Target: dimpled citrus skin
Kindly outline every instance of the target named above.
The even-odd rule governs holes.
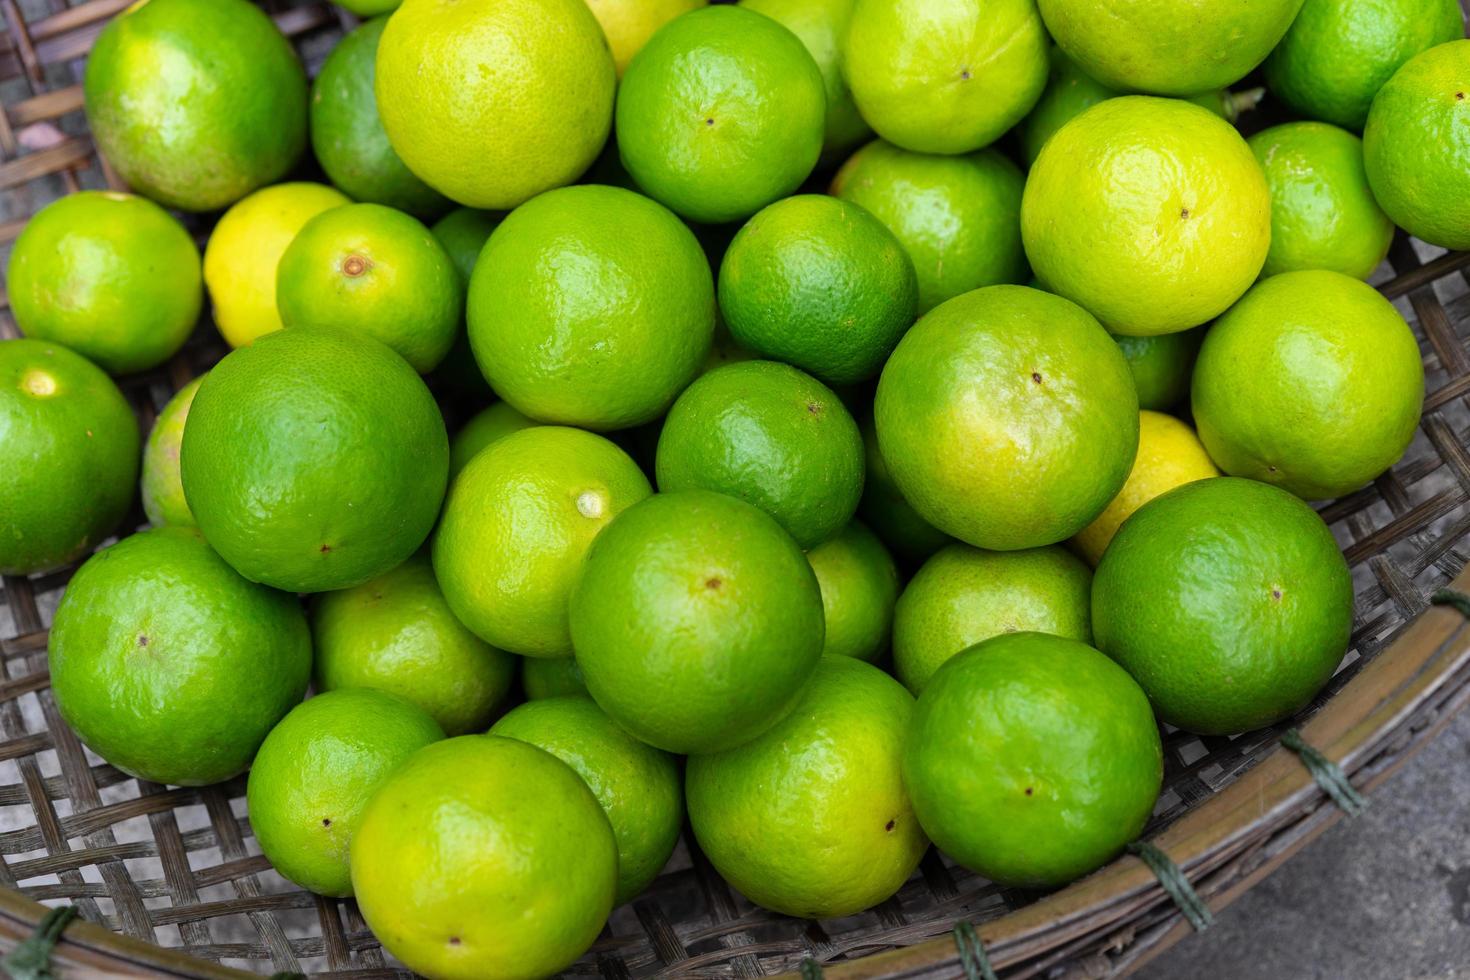
[[[7,271],[7,288],[16,324],[24,335],[64,344],[116,375],[154,367],[175,354],[196,326],[203,300],[199,250],[185,229],[168,213],[145,198],[112,192],[84,191],[64,197],[46,206],[28,222],[12,248]]]
[[[1269,128],[1252,135],[1248,142],[1261,165],[1271,192],[1271,243],[1261,275],[1306,269],[1327,269],[1366,280],[1386,256],[1395,227],[1373,198],[1364,167],[1361,140],[1345,130],[1320,122],[1294,122]]]
[[[832,538],[808,551],[807,557],[818,579],[824,607],[825,636],[823,656],[851,656],[870,663],[886,652],[890,637],[894,606],[899,590],[898,573],[892,557],[877,536],[860,522],[854,521]]]
[[[922,693],[936,671],[956,654],[997,634],[1036,631],[1091,643],[1090,612],[1091,573],[1086,565],[1060,545],[1009,552],[990,552],[954,542],[936,553],[918,570],[898,599],[893,626],[894,665],[898,677],[916,696]]]
[[[63,718],[90,748],[116,767],[132,775],[163,784],[204,785],[226,780],[245,770],[272,726],[305,695],[311,667],[311,646],[306,621],[296,597],[248,582],[221,560],[195,528],[161,528],[129,537],[91,557],[71,580],[56,613],[48,644],[52,689]]]
[[[669,21],[689,11],[705,6],[708,0],[588,0],[588,5],[604,33],[615,64],[617,74],[620,79],[631,60],[659,28]]]
[[[1130,96],[1105,101],[1077,116],[1049,139],[1029,174],[1021,206],[1021,230],[1027,256],[1042,287],[1079,303],[1113,332],[1140,335],[1168,333],[1196,326],[1219,314],[1255,280],[1270,245],[1270,194],[1261,170],[1245,141],[1230,124],[1199,106],[1177,100]]]
[[[450,450],[450,481],[459,474],[472,458],[487,446],[505,435],[538,424],[516,410],[507,403],[502,401],[491,405],[472,416],[451,439]]]
[[[629,509],[595,541],[570,599],[570,623],[577,661],[591,695],[620,725],[645,742],[675,753],[706,753],[731,748],[766,731],[790,710],[820,656],[824,635],[822,603],[817,579],[798,546],[769,516],[743,501],[701,489],[658,494]]]
[[[957,297],[924,317],[903,339],[885,367],[874,399],[878,444],[896,485],[920,516],[941,530],[977,547],[1008,550],[1051,544],[1071,536],[1096,517],[1122,486],[1138,445],[1137,399],[1128,367],[1116,344],[1085,310],[1059,297],[1020,286],[992,286]]]
[[[711,6],[678,18],[656,33],[629,66],[617,94],[616,129],[622,164],[644,191],[685,218],[704,223],[720,223],[745,218],[766,205],[793,192],[810,174],[823,146],[826,105],[822,73],[798,37],[776,21],[742,6]]]
[[[619,860],[619,885],[615,903],[622,904],[637,896],[652,882],[671,855],[682,827],[684,807],[680,769],[673,757],[634,738],[615,722],[585,694],[532,701],[514,708],[491,728],[490,733],[527,742],[560,758],[586,781],[607,815],[617,840]]]
[[[588,695],[587,689],[574,657],[560,658],[522,658],[521,681],[527,700],[535,700],[572,695]]]
[[[307,140],[307,90],[305,74],[291,46],[259,7],[244,0],[147,0],[130,6],[107,23],[87,58],[84,88],[89,128],[105,158],[130,186],[163,205],[193,211],[220,209],[288,173],[301,155]]]
[[[891,897],[913,872],[929,843],[916,819],[902,781],[899,761],[914,703],[904,688],[876,667],[844,657],[823,657],[796,707],[780,723],[757,738],[732,750],[689,759],[686,790],[692,828],[699,844],[719,873],[752,902],[785,914],[809,918],[835,918],[860,912]]]
[[[1458,40],[1432,47],[1409,60],[1385,83],[1374,98],[1364,129],[1363,146],[1367,176],[1375,198],[1395,224],[1425,241],[1451,249],[1470,249],[1470,134],[1470,40]]]
[[[1292,25],[1264,63],[1266,81],[1274,95],[1304,115],[1351,129],[1362,129],[1374,95],[1405,61],[1427,48],[1465,36],[1464,15],[1458,2],[1447,0],[1306,0]]]
[[[601,30],[584,0],[406,0],[390,19],[380,39],[376,63],[375,93],[382,122],[395,151],[414,174],[454,201],[475,208],[509,209],[544,191],[573,182],[595,158],[608,135],[616,78],[613,60]]]
[[[276,302],[276,274],[282,255],[308,220],[320,213],[352,202],[334,188],[306,181],[266,187],[237,203],[226,212],[212,231],[204,252],[203,272],[213,309],[213,317],[220,334],[233,348],[247,345],[258,337],[283,328]]]
[[[448,444],[443,421],[428,389],[405,361],[371,338],[318,329],[299,328],[276,333],[229,354],[210,371],[196,395],[182,442],[181,471],[187,502],[210,543],[246,578],[294,591],[313,592],[358,585],[401,563],[421,545],[435,522],[447,480]]]
[[[1099,564],[1093,582],[1093,624],[1097,645],[1137,678],[1163,721],[1199,734],[1232,734],[1273,724],[1299,711],[1329,678],[1346,650],[1352,625],[1353,591],[1350,572],[1326,526],[1310,507],[1278,488],[1243,478],[1214,478],[1183,485],[1145,504],[1121,527]]]
[[[442,362],[458,334],[463,310],[463,285],[453,261],[428,228],[411,216],[381,204],[353,204],[318,214],[306,223],[279,260],[276,284],[277,306],[286,327],[327,327],[365,334],[389,346],[423,374]]]
[[[854,515],[864,484],[864,452],[860,431],[838,397],[818,381],[790,366],[768,361],[745,361],[716,368],[691,385],[670,410],[657,443],[656,473],[659,489],[665,492],[695,488],[713,490],[746,500],[772,515],[803,548],[815,546],[838,532]]]
[[[434,568],[451,609],[471,630],[494,645],[525,656],[564,657],[573,652],[567,624],[567,598],[592,540],[620,513],[652,493],[647,478],[628,455],[605,438],[576,429],[557,426],[535,426],[504,436],[471,460],[453,483],[432,545]]]
[[[1415,336],[1397,310],[1372,287],[1339,273],[1302,270],[1265,279],[1210,328],[1196,365],[1192,393],[1193,413],[1202,443],[1223,471],[1277,485],[1308,500],[1334,498],[1356,490],[1399,461],[1418,427],[1424,396],[1423,368]]]
[[[1092,77],[1116,89],[1184,97],[1233,84],[1265,59],[1290,26],[1303,0],[1268,0],[1247,4],[1224,0],[1037,0],[1042,19],[1056,43]]]
[[[416,177],[393,150],[379,116],[374,89],[376,51],[388,18],[380,17],[362,24],[339,41],[327,58],[312,86],[310,107],[311,141],[315,156],[332,183],[356,200],[381,204],[422,216],[433,216],[450,208],[449,200]]]
[[[865,450],[865,483],[857,514],[877,535],[896,557],[909,564],[919,564],[953,539],[935,528],[918,515],[902,496],[890,474],[878,446],[875,428],[869,415],[860,424]]]
[[[1162,749],[1149,701],[1128,674],[1097,651],[1080,642],[1034,631],[996,636],[955,656],[937,673],[919,699],[904,752],[903,775],[921,824],[939,848],[964,867],[1007,887],[1046,888],[1061,885],[1102,865],[1139,834],[1153,809],[1162,782]]]
[[[427,555],[419,554],[380,576],[356,587],[324,593],[313,601],[311,611],[314,651],[314,683],[318,691],[368,687],[401,697],[424,709],[449,736],[483,731],[513,687],[517,658],[480,640],[454,616],[444,598]]]
[[[416,750],[443,738],[445,734],[425,711],[398,697],[372,690],[345,690],[320,694],[290,711],[265,738],[251,767],[246,793],[251,827],[263,853],[283,876],[314,893],[335,897],[351,896],[349,847],[367,801],[387,776]]]
[[[904,246],[914,264],[919,290],[918,313],[922,314],[955,295],[986,285],[1023,282],[1028,271],[1021,241],[1019,219],[1024,177],[1014,164],[993,149],[961,156],[942,156],[913,153],[879,140],[860,149],[844,164],[833,179],[831,194],[863,206],[889,228]]]
[[[1191,330],[1147,337],[1115,335],[1114,339],[1128,362],[1135,384],[1141,410],[1167,410],[1180,403],[1189,392],[1191,372],[1205,332],[1204,327]]]
[[[64,347],[34,339],[0,341],[0,440],[8,464],[0,472],[0,574],[25,575],[68,563],[91,549],[113,531],[131,505],[138,475],[140,437],[137,421],[119,389],[97,366]]]
[[[594,942],[612,908],[618,873],[616,842],[605,814],[581,777],[550,753],[511,738],[471,735],[438,742],[417,752],[392,774],[366,807],[351,849],[352,884],[364,918],[386,949],[414,971],[443,980],[539,980],[573,963]]]
[[[202,381],[202,376],[181,388],[169,401],[156,418],[145,444],[141,469],[141,498],[145,514],[153,525],[195,526],[195,521],[183,493],[179,458],[184,428],[193,399]]]
[[[695,235],[664,207],[631,191],[607,186],[578,186],[547,193],[517,209],[498,226],[484,246],[470,282],[467,308],[470,343],[484,376],[502,398],[533,419],[603,430],[629,427],[656,419],[699,371],[711,347],[715,316],[713,276]]]
[[[917,152],[951,154],[966,153],[987,146],[1025,116],[1040,95],[1047,78],[1047,37],[1033,0],[856,0],[845,41],[843,70],[858,109],[879,135],[893,144]]]

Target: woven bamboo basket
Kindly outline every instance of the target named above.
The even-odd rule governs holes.
[[[205,788],[170,788],[130,778],[88,753],[60,719],[48,688],[46,649],[48,620],[74,568],[28,578],[5,578],[0,596],[0,953],[29,937],[51,905],[74,904],[82,917],[67,928],[51,959],[59,976],[172,976],[209,978],[284,971],[354,978],[407,976],[381,949],[352,903],[307,894],[280,878],[255,846],[244,807],[244,780]],[[1429,391],[1420,431],[1403,461],[1371,486],[1322,508],[1353,569],[1357,600],[1351,651],[1329,687],[1290,725],[1369,794],[1470,699],[1470,627],[1460,612],[1428,602],[1442,586],[1470,590],[1465,567],[1470,529],[1470,253],[1442,253],[1400,236],[1375,283],[1415,324]],[[1047,896],[1005,890],[930,853],[899,894],[862,915],[820,923],[789,919],[754,907],[724,883],[687,838],[651,890],[615,913],[595,947],[568,973],[607,977],[755,977],[799,970],[840,979],[980,976],[956,943],[956,924],[973,923],[1000,977],[1094,978],[1126,974],[1189,932],[1191,927],[1144,861],[1126,854],[1083,881]],[[1228,739],[1167,733],[1165,788],[1145,837],[1174,861],[1207,905],[1218,910],[1268,874],[1343,815],[1296,755],[1280,747],[1285,725]],[[87,138],[80,81],[85,54],[104,23],[131,0],[0,0],[6,28],[0,51],[0,252],[44,203],[82,187],[121,186]],[[166,368],[120,380],[146,426],[171,393],[225,353],[212,327],[206,325]],[[267,7],[313,71],[352,19],[322,2],[271,2]],[[1,298],[0,339],[18,335]]]

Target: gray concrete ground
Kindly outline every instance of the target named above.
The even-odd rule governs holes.
[[[1470,711],[1465,711],[1373,796],[1370,809],[1355,821],[1342,821],[1217,917],[1215,927],[1172,948],[1138,974],[1141,980],[1470,980]]]

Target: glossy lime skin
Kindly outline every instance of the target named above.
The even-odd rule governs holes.
[[[836,918],[860,912],[891,897],[912,874],[929,843],[916,818],[901,777],[900,758],[915,702],[900,685],[877,668],[845,657],[823,657],[795,709],[771,730],[737,748],[688,760],[686,792],[692,828],[702,850],[722,876],[752,902],[788,915],[810,918]]]
[[[279,260],[276,282],[277,306],[286,327],[322,327],[362,333],[388,345],[421,373],[429,372],[444,359],[459,332],[463,310],[463,285],[453,260],[427,227],[410,215],[379,204],[363,203],[331,209],[308,220]]]
[[[498,395],[533,419],[601,430],[629,427],[656,419],[697,374],[709,352],[713,337],[715,304],[712,273],[695,236],[669,210],[633,192],[607,186],[577,186],[546,193],[516,210],[495,229],[484,247],[470,282],[467,311],[470,341],[481,370]]]
[[[522,685],[527,700],[536,700],[573,695],[587,695],[588,693],[580,668],[573,657],[560,658],[522,658]]]
[[[675,753],[707,753],[731,748],[760,734],[789,712],[820,657],[824,632],[820,585],[800,549],[772,518],[741,500],[702,490],[656,494],[625,512],[595,540],[570,601],[570,625],[577,661],[592,697],[623,727],[645,742]]]
[[[899,592],[899,577],[893,558],[878,537],[860,522],[854,521],[836,535],[807,552],[807,557],[817,577],[823,601],[825,629],[824,656],[847,656],[870,662],[879,658],[888,648],[895,605]]]
[[[957,655],[936,673],[918,700],[903,757],[903,775],[921,824],[938,847],[963,866],[1007,887],[1046,888],[1062,885],[1101,866],[1140,833],[1155,803],[1162,781],[1162,746],[1147,697],[1127,673],[1098,651],[1078,641],[1033,631],[996,636]]]
[[[470,735],[435,743],[414,754],[394,772],[367,804],[351,847],[352,884],[363,917],[387,950],[416,972],[446,980],[539,980],[573,963],[594,942],[612,908],[618,872],[615,836],[595,796],[576,772],[548,752],[509,737]]]
[[[1114,335],[1115,340],[1127,361],[1135,383],[1140,409],[1160,411],[1170,409],[1183,401],[1189,391],[1192,368],[1205,332],[1204,327],[1169,334],[1141,337]]]
[[[875,400],[875,422],[880,450],[897,487],[921,517],[941,530],[977,547],[1007,551],[1050,544],[1070,537],[1097,516],[1125,482],[1136,450],[1138,434],[1137,399],[1128,366],[1113,339],[1081,308],[1057,296],[1020,286],[991,286],[955,298],[924,317],[903,339],[883,370]]]
[[[1092,77],[1114,89],[1185,97],[1233,84],[1262,62],[1288,29],[1302,5],[1302,0],[1273,0],[1248,4],[1220,0],[1037,0],[1042,18],[1055,42]]]
[[[1145,504],[1119,529],[1097,568],[1093,584],[1093,629],[1098,646],[1136,677],[1162,720],[1196,734],[1234,734],[1279,722],[1304,707],[1331,676],[1346,649],[1352,626],[1353,592],[1350,572],[1327,527],[1311,508],[1283,490],[1251,480],[1223,477],[1187,483]]]
[[[648,479],[628,455],[605,438],[580,430],[557,426],[536,426],[505,436],[473,458],[452,485],[432,545],[434,569],[451,609],[472,631],[497,647],[529,657],[567,657],[573,652],[567,620],[567,600],[591,543],[617,516],[652,493]]]
[[[270,334],[228,355],[207,375],[193,402],[182,445],[181,468],[186,499],[201,529],[224,558],[249,579],[292,591],[315,592],[358,585],[400,564],[422,544],[436,520],[447,480],[448,442],[442,418],[424,383],[404,360],[371,338],[321,329],[297,328]]]
[[[251,828],[264,854],[281,875],[314,893],[334,897],[351,896],[349,848],[366,803],[389,774],[418,749],[444,738],[444,732],[425,711],[405,700],[380,691],[357,689],[321,693],[290,711],[265,738],[250,769],[247,791]]]
[[[866,473],[863,494],[859,502],[858,515],[877,535],[897,559],[909,565],[917,565],[949,543],[952,539],[919,516],[898,489],[879,450],[876,433],[871,416],[866,416],[860,426],[864,441]]]
[[[985,147],[1025,116],[1040,95],[1047,77],[1047,37],[1033,0],[856,0],[845,41],[843,70],[858,108],[880,136],[894,144],[916,152],[950,154],[966,153]]]
[[[389,206],[424,218],[448,211],[452,202],[414,175],[392,148],[379,116],[374,88],[376,51],[388,18],[380,17],[365,22],[341,39],[328,56],[311,88],[310,135],[315,156],[332,183],[355,200]]]
[[[937,670],[955,655],[995,635],[1034,631],[1090,643],[1092,639],[1090,620],[1091,571],[1085,563],[1060,545],[1009,552],[990,552],[956,542],[939,551],[925,563],[907,584],[895,608],[893,627],[894,666],[898,677],[916,695],[921,694]]]
[[[530,701],[511,710],[492,727],[489,733],[526,742],[553,754],[575,770],[593,791],[611,823],[618,844],[619,882],[615,905],[630,901],[651,883],[671,856],[682,826],[684,811],[681,770],[673,756],[633,738],[592,701],[586,694]]]
[[[292,47],[258,5],[241,0],[149,0],[128,8],[108,22],[87,57],[84,90],[89,128],[105,158],[130,186],[163,205],[190,211],[219,210],[291,171],[307,142],[307,87],[305,75]]]
[[[824,137],[826,101],[823,75],[800,39],[778,22],[743,6],[711,6],[680,16],[659,30],[629,64],[618,89],[615,126],[623,166],[645,192],[685,218],[704,223],[721,223],[746,218],[766,205],[792,193],[805,180],[818,160]]]
[[[28,222],[12,249],[7,272],[7,289],[17,326],[25,336],[64,344],[113,374],[127,373],[154,367],[175,354],[196,326],[204,299],[199,250],[181,223],[146,198],[112,192],[82,191],[50,203]]]
[[[1194,373],[1192,401],[1197,430],[1208,452],[1224,472],[1274,484],[1309,500],[1334,498],[1356,490],[1393,465],[1408,447],[1418,426],[1424,397],[1424,375],[1417,340],[1399,312],[1372,287],[1336,272],[1301,271],[1264,279],[1212,326],[1205,339]]]
[[[818,381],[792,367],[769,361],[747,361],[722,366],[702,376],[676,401],[665,422],[658,443],[655,472],[660,490],[666,492],[696,488],[729,494],[752,503],[773,516],[802,547],[812,547],[836,534],[853,516],[862,492],[864,477],[864,452],[860,430],[837,396]]]
[[[311,621],[315,654],[313,679],[318,692],[362,688],[382,691],[407,700],[429,714],[448,736],[483,731],[512,690],[517,658],[484,642],[456,619],[443,596],[427,556],[420,554],[360,586],[323,593],[311,603]]]
[[[145,443],[142,460],[141,491],[142,504],[149,521],[154,525],[196,526],[195,521],[184,496],[180,468],[180,452],[184,428],[193,399],[202,381],[202,377],[194,380],[176,392],[157,417]]]
[[[305,694],[311,668],[311,645],[306,621],[296,597],[249,582],[224,563],[195,529],[165,527],[128,537],[89,559],[70,582],[57,611],[50,635],[49,658],[53,694],[64,719],[93,751],[126,773],[163,784],[204,785],[226,780],[245,770],[272,726]]]
[[[1404,62],[1427,48],[1465,36],[1464,13],[1456,0],[1306,0],[1292,25],[1264,63],[1266,81],[1272,93],[1301,114],[1354,130],[1362,129],[1374,95]]]
[[[0,444],[4,445],[7,464],[0,473],[0,574],[25,575],[65,564],[86,553],[114,530],[132,501],[138,475],[140,434],[132,410],[114,383],[95,365],[64,347],[35,339],[0,341]]]
[[[450,440],[450,477],[451,481],[459,474],[473,457],[486,447],[503,436],[538,424],[516,410],[506,402],[496,402],[471,417]]]
[[[1394,223],[1424,241],[1450,249],[1470,249],[1470,128],[1470,40],[1458,40],[1435,46],[1411,58],[1385,83],[1374,98],[1364,129],[1363,146],[1367,176],[1375,198]]]
[[[1261,275],[1310,269],[1327,269],[1361,279],[1367,279],[1385,258],[1395,230],[1392,222],[1375,201],[1366,177],[1361,140],[1346,130],[1321,122],[1295,122],[1267,128],[1247,140],[1263,169],[1272,198],[1271,243]]]
[[[982,286],[1025,281],[1027,270],[1018,221],[1025,178],[1012,162],[993,149],[955,157],[913,153],[879,140],[860,148],[833,177],[832,194],[863,206],[889,228],[904,246],[914,264],[919,290],[918,314],[922,314],[949,298]]]
[[[750,219],[732,241],[719,268],[718,299],[725,323],[734,341],[761,356],[792,364],[831,384],[850,384],[875,376],[915,316],[919,290],[912,263],[902,245],[886,227],[861,206],[825,195],[798,195],[769,205]]]

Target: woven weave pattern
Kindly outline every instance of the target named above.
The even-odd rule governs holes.
[[[47,685],[46,626],[73,568],[28,579],[5,578],[0,596],[0,886],[44,903],[75,902],[85,920],[216,963],[259,971],[323,972],[356,977],[401,975],[367,930],[353,903],[313,897],[281,879],[258,852],[245,815],[243,779],[204,789],[171,789],[126,777],[87,751],[61,721]],[[1429,391],[1422,427],[1404,461],[1370,487],[1321,509],[1352,564],[1357,596],[1352,653],[1312,710],[1326,701],[1426,607],[1428,596],[1462,569],[1470,542],[1470,421],[1470,254],[1441,255],[1399,236],[1377,284],[1413,322],[1421,347]],[[617,911],[600,941],[571,972],[612,978],[656,975],[753,977],[794,969],[808,956],[826,964],[944,934],[961,918],[983,923],[1027,903],[1032,896],[1001,889],[931,853],[899,894],[868,913],[838,921],[808,923],[763,912],[733,893],[695,848],[682,843],[670,867],[646,895]],[[0,0],[7,29],[0,42],[0,250],[6,251],[29,215],[57,196],[85,187],[120,186],[87,139],[80,83],[83,58],[102,25],[130,0],[95,0],[68,7],[65,0]],[[1234,738],[1204,738],[1176,733],[1166,737],[1167,778],[1151,833],[1210,797],[1274,749],[1283,727]],[[1173,912],[1159,907],[1141,913],[1123,933],[1083,936],[1002,976],[1031,976],[1064,966],[1105,972],[1126,963],[1128,947],[1169,926]],[[166,368],[120,380],[146,427],[171,393],[225,353],[212,328],[206,326]],[[268,4],[278,23],[297,43],[312,70],[351,20],[325,4]],[[0,338],[17,336],[7,306],[0,318]],[[1291,841],[1259,840],[1255,860]],[[124,525],[130,530],[144,523],[136,510]],[[1251,870],[1237,858],[1237,878]]]

